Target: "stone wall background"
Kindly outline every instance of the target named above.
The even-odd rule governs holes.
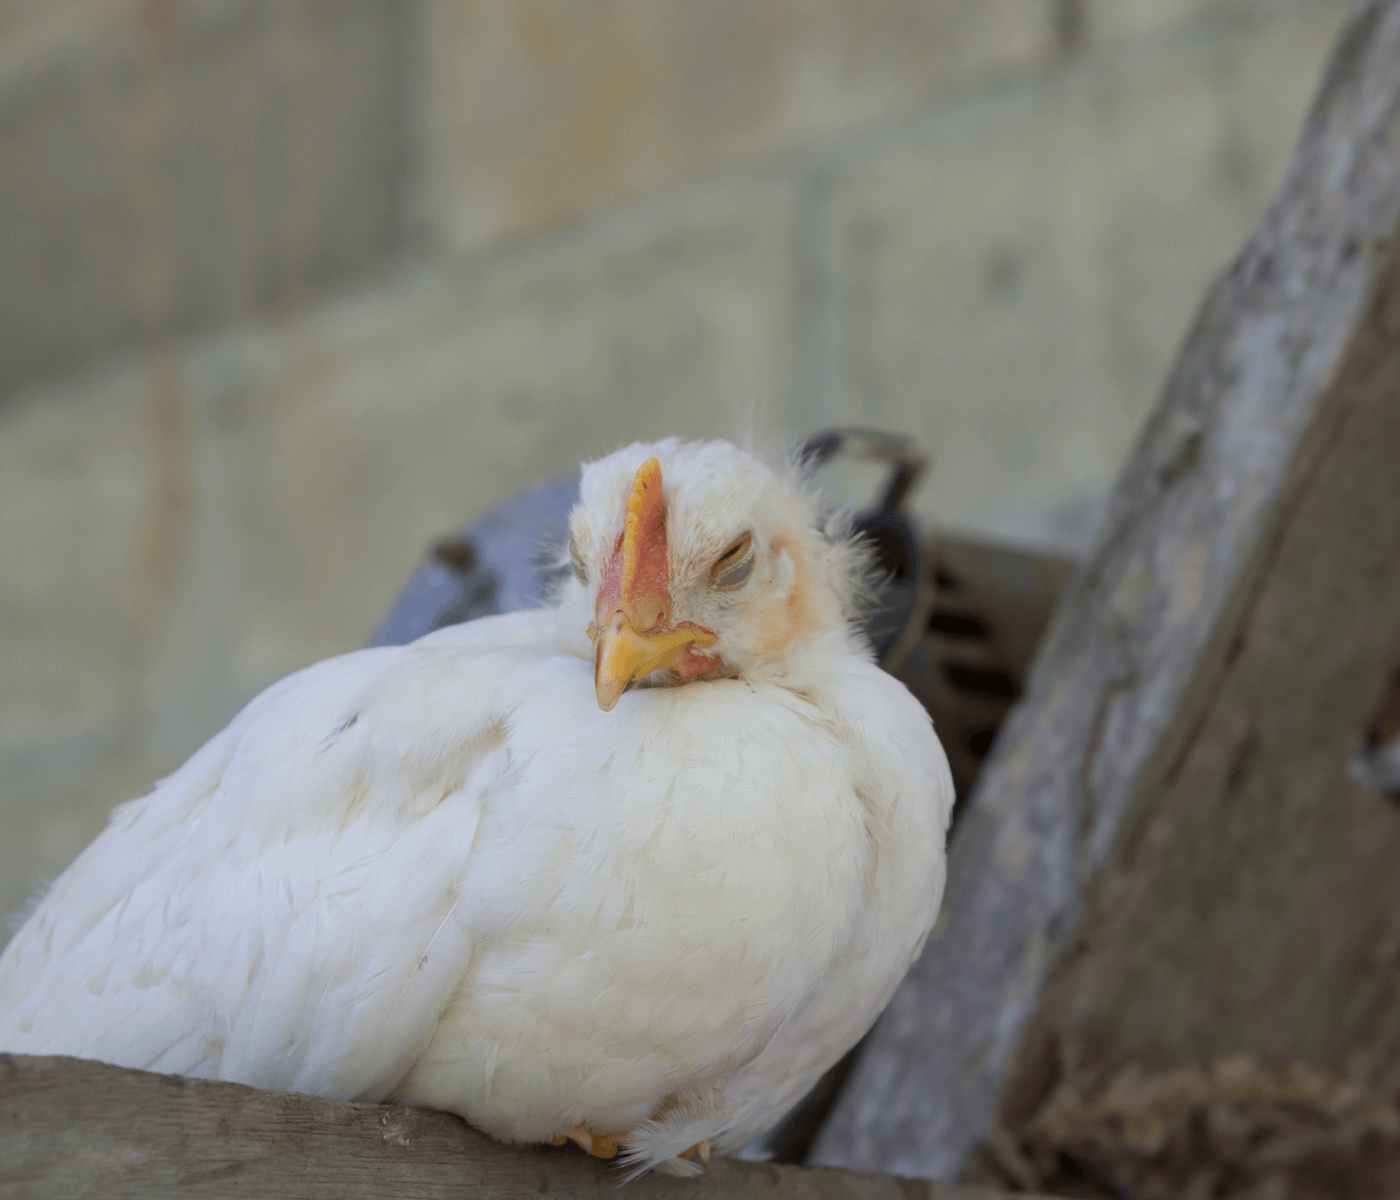
[[[176,765],[262,687],[299,666],[360,645],[432,537],[472,517],[508,491],[636,438],[729,435],[750,403],[776,442],[833,422],[867,422],[916,435],[936,460],[916,505],[931,523],[1077,550],[1092,536],[1095,514],[1209,278],[1226,266],[1275,190],[1346,4],[1337,0],[262,0],[0,0],[0,910],[10,910],[95,834],[109,809]]]

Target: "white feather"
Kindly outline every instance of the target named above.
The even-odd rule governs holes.
[[[501,1139],[539,1142],[575,1126],[626,1133],[628,1162],[687,1174],[695,1165],[674,1156],[703,1139],[732,1150],[766,1129],[865,1031],[886,1002],[933,922],[943,885],[943,837],[953,793],[945,760],[922,707],[873,665],[846,625],[859,556],[816,532],[821,517],[800,482],[725,444],[625,449],[586,471],[574,539],[593,563],[613,545],[631,472],[650,453],[663,459],[677,607],[716,630],[733,677],[633,689],[607,714],[597,706],[586,638],[590,590],[570,582],[554,609],[475,621],[401,647],[353,653],[295,674],[267,691],[150,795],[117,808],[107,829],[58,879],[0,957],[0,1048],[80,1055],[125,1065],[352,1099],[397,1101],[452,1110]],[[742,529],[752,529],[762,565],[740,596],[710,597],[696,580]],[[800,608],[805,623],[778,646],[773,630]]]

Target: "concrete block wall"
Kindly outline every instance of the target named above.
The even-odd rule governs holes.
[[[917,505],[931,522],[1074,549],[1091,537],[1096,511],[1208,280],[1228,263],[1275,189],[1345,6],[1340,0],[715,0],[0,0],[0,911],[71,860],[114,805],[174,766],[259,689],[295,668],[360,644],[429,540],[519,486],[638,437],[727,435],[751,403],[776,442],[831,422],[866,422],[916,434],[936,460]]]

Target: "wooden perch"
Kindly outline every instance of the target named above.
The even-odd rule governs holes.
[[[1042,648],[1024,702],[1002,731],[954,846],[944,915],[922,958],[895,997],[817,1141],[813,1161],[953,1180],[981,1144],[1005,1176],[1033,1186],[1047,1179],[1044,1162],[1096,1121],[1123,1153],[1100,1144],[1120,1191],[1173,1134],[1163,1095],[1210,1105],[1212,1096],[1311,1096],[1320,1114],[1368,1104],[1389,1138],[1400,1050],[1394,990],[1400,946],[1400,819],[1391,803],[1347,780],[1345,765],[1400,648],[1400,2],[1359,3],[1341,37],[1279,197],[1234,265],[1207,296],[1157,407],[1111,498],[1104,534],[1082,577],[1071,587]]]
[[[362,1105],[129,1070],[83,1060],[0,1055],[0,1197],[10,1200],[85,1196],[139,1200],[210,1195],[278,1200],[450,1200],[507,1200],[536,1196],[698,1200],[818,1200],[837,1196],[860,1200],[999,1200],[1005,1193],[848,1172],[712,1159],[705,1174],[695,1181],[648,1175],[619,1191],[620,1172],[572,1148],[512,1147],[496,1143],[448,1114],[394,1106]]]

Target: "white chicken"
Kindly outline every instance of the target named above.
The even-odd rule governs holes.
[[[51,887],[0,957],[0,1050],[73,1055],[139,1068],[328,1096],[447,1109],[502,1141],[563,1143],[569,1137],[596,1155],[687,1175],[709,1151],[739,1148],[770,1126],[869,1028],[921,947],[940,903],[952,780],[927,714],[900,683],[878,669],[850,622],[861,573],[860,549],[822,530],[817,500],[796,469],[778,470],[729,444],[667,442],[627,447],[585,468],[571,524],[573,572],[554,607],[450,626],[407,646],[360,651],[315,665],[272,686],[149,795],[116,808],[108,826]]]

